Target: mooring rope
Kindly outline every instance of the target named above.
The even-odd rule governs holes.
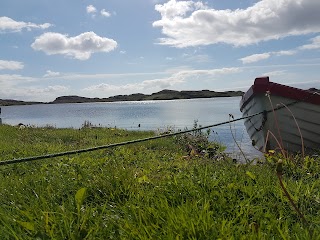
[[[35,156],[10,160],[0,161],[0,166],[5,165],[20,163],[51,158],[62,156],[75,154],[89,152],[104,149],[127,145],[142,142],[158,139],[168,137],[179,135],[192,132],[223,125],[253,117],[263,113],[263,111],[258,113],[257,113],[247,116],[215,124],[195,128],[188,130],[165,134],[160,135],[146,138],[116,143],[94,147],[84,149],[74,150],[67,151],[44,155]]]

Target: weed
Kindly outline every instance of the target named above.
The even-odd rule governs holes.
[[[197,130],[190,133],[179,135],[175,137],[176,141],[180,144],[179,145],[185,146],[185,148],[188,152],[190,156],[205,156],[212,159],[214,159],[226,157],[222,154],[225,149],[225,147],[215,142],[211,142],[209,141],[210,129],[206,130],[208,131]],[[198,125],[198,120],[194,121],[193,129],[201,128],[201,125]],[[187,130],[189,129],[184,129]]]

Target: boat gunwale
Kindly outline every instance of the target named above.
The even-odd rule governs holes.
[[[309,90],[305,90],[297,88],[276,83],[269,81],[269,77],[260,77],[256,78],[254,83],[249,89],[243,96],[240,102],[240,111],[242,112],[245,107],[250,101],[253,98],[258,95],[265,94],[269,93],[270,95],[279,96],[284,98],[293,99],[291,100],[306,102],[317,105],[320,105],[320,94]]]

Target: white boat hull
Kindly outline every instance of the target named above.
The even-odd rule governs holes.
[[[290,152],[314,152],[320,149],[320,107],[319,105],[301,101],[297,101],[279,96],[275,96],[264,94],[260,94],[251,98],[242,109],[243,116],[245,117],[262,111],[267,109],[266,118],[261,114],[245,120],[245,126],[254,146],[261,151],[265,152],[269,150],[284,150]],[[279,106],[283,107],[275,111],[271,109],[275,109]]]

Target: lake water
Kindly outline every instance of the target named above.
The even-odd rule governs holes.
[[[191,129],[195,121],[201,126],[211,125],[229,120],[229,114],[231,114],[236,118],[242,117],[239,108],[239,104],[241,97],[231,97],[229,98],[219,98],[201,99],[179,100],[149,101],[129,102],[99,103],[63,104],[46,104],[32,105],[10,106],[3,106],[1,115],[2,123],[12,125],[16,125],[20,123],[27,125],[32,125],[40,127],[49,125],[58,128],[79,128],[87,121],[98,126],[123,128],[130,130],[164,130],[169,127],[177,130],[186,128]],[[219,142],[227,146],[227,151],[236,155],[240,154],[238,150],[232,136],[229,124],[212,128],[210,140]],[[255,156],[261,156],[261,154],[253,148],[244,126],[243,121],[232,123],[231,128],[234,135],[244,152],[251,158]]]

